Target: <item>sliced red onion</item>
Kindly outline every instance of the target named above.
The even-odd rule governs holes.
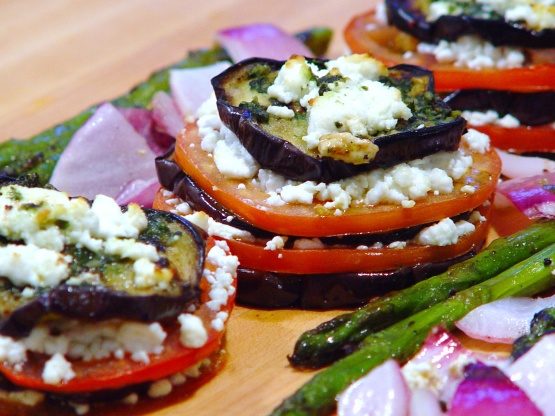
[[[465,378],[459,385],[451,403],[448,416],[490,416],[494,415],[513,416],[541,416],[542,414],[535,405],[522,390],[507,377],[500,369],[480,363],[468,365],[465,371]]]
[[[153,124],[152,111],[147,109],[138,107],[130,107],[128,108],[117,108],[120,112],[125,118],[142,137],[146,138],[151,135]]]
[[[551,334],[544,336],[527,352],[510,365],[506,372],[510,379],[524,391],[527,395],[543,413],[545,415],[555,415],[555,401],[552,396],[555,384],[555,334]]]
[[[213,88],[211,84],[211,79],[215,76],[222,72],[231,65],[229,62],[217,62],[213,64],[203,67],[193,68],[175,69],[170,71],[170,83],[171,93],[177,107],[182,116],[187,117],[194,117],[199,106],[210,97],[213,92]]]
[[[377,367],[368,374],[355,382],[339,395],[337,405],[337,412],[338,416],[356,416],[373,415],[406,416],[409,408],[410,392],[406,384],[398,364],[395,360],[389,360]]]
[[[179,131],[172,136],[167,130],[167,126],[160,124],[165,122],[166,115],[160,114],[163,110],[167,112],[171,110],[165,108],[161,109],[160,99],[155,103],[153,100],[153,110],[136,107],[126,108],[117,108],[141,136],[145,138],[150,149],[157,155],[164,154],[175,141],[175,137]],[[170,100],[172,99],[168,96]]]
[[[480,306],[469,313],[464,318],[457,322],[456,326],[471,338],[478,339],[490,342],[507,343],[513,343],[516,338],[527,333],[534,314],[547,307],[555,306],[555,295],[547,298],[508,298],[496,301]]]
[[[521,156],[497,149],[496,150],[500,157],[502,162],[502,174],[509,178],[519,178],[542,175],[548,172],[555,172],[555,162],[549,159],[538,157]]]
[[[245,59],[253,57],[257,57],[281,60],[287,60],[291,55],[295,54],[305,56],[312,56],[311,52],[302,41],[271,24],[255,24],[231,28],[219,31],[216,35],[216,40],[223,47],[235,63]]]
[[[76,132],[57,163],[50,181],[52,185],[72,196],[82,196],[92,199],[98,194],[103,194],[114,198],[121,193],[125,185],[136,180],[149,181],[156,177],[154,161],[155,155],[145,140],[113,105],[107,103],[100,106],[87,122]]]
[[[154,94],[151,102],[152,108],[152,117],[155,124],[155,129],[160,132],[166,134],[167,136],[175,138],[185,127],[185,122],[173,98],[167,93],[163,91],[159,91]]]
[[[155,177],[148,180],[144,180],[140,179],[134,180],[124,186],[122,190],[115,199],[119,205],[126,205],[133,202],[147,208],[151,208],[156,195],[160,187],[159,180]]]
[[[498,185],[497,192],[504,196],[518,209],[525,215],[530,218],[538,218],[542,217],[555,218],[555,171],[549,173],[523,178],[512,179],[504,181]]]

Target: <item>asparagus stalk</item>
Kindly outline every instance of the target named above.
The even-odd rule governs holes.
[[[444,325],[448,328],[477,306],[511,296],[530,296],[535,295],[555,286],[555,243],[490,279],[464,290],[445,300],[404,319],[381,331],[366,336],[360,343],[356,351],[316,374],[311,380],[273,411],[272,416],[295,415],[327,415],[335,409],[335,397],[350,384],[388,359],[395,359],[402,364],[417,352],[432,329],[439,325]]]
[[[489,279],[551,244],[555,244],[555,220],[542,220],[511,236],[497,239],[488,247],[473,258],[453,266],[446,272],[416,284],[406,289],[375,299],[356,311],[343,314],[304,333],[300,336],[289,359],[292,365],[301,368],[319,368],[329,364],[356,349],[357,344],[368,335],[445,299],[457,292]]]

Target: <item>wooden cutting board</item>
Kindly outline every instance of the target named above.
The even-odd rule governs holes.
[[[91,105],[122,94],[156,70],[179,60],[189,50],[212,45],[214,32],[222,28],[256,22],[273,22],[291,33],[315,26],[328,26],[336,31],[330,54],[337,57],[346,50],[341,31],[353,15],[370,8],[371,2],[324,0],[316,1],[222,0],[117,0],[51,0],[44,2],[29,0],[2,0],[0,7],[0,139],[25,138],[72,116]],[[237,307],[230,318],[227,342],[228,361],[222,371],[186,400],[164,400],[164,406],[145,407],[137,406],[131,413],[154,415],[264,415],[311,376],[311,372],[298,372],[289,367],[286,357],[292,350],[294,342],[300,333],[337,314],[339,312],[273,311],[257,310]]]
[[[0,7],[0,142],[13,137],[25,138],[72,116],[91,105],[120,95],[144,79],[152,72],[179,60],[190,50],[213,45],[213,33],[220,29],[254,22],[272,22],[293,33],[315,26],[328,26],[336,31],[329,56],[338,56],[346,51],[341,32],[351,17],[371,7],[373,1],[337,0],[304,1],[282,0],[277,1],[217,0],[117,0],[52,0],[41,2],[30,0],[2,0]],[[229,322],[226,348],[227,362],[220,372],[188,398],[172,397],[129,408],[129,414],[154,415],[265,415],[311,377],[314,373],[297,371],[289,367],[287,357],[300,333],[336,315],[341,311],[316,312],[293,310],[269,311],[237,307],[233,312]],[[491,346],[472,344],[477,347],[491,350]]]

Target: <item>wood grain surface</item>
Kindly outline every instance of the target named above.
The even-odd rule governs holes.
[[[336,31],[329,56],[337,56],[346,50],[341,31],[353,15],[369,8],[372,3],[352,0],[295,1],[291,0],[181,0],[90,0],[1,0],[0,5],[0,139],[25,138],[72,116],[91,105],[120,95],[158,69],[181,59],[189,50],[213,45],[213,35],[218,29],[255,22],[272,22],[291,32],[300,31],[317,25],[331,27]],[[131,413],[155,415],[265,415],[311,376],[311,372],[298,372],[289,367],[286,357],[291,351],[295,340],[300,333],[333,316],[339,312],[267,311],[237,307],[230,318],[227,342],[228,360],[222,371],[189,398],[160,406],[130,409]]]

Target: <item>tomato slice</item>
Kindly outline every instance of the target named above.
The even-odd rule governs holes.
[[[356,247],[344,248],[310,249],[287,249],[265,250],[263,246],[235,240],[227,240],[230,249],[239,259],[241,267],[256,270],[261,270],[280,273],[309,274],[337,273],[346,272],[379,272],[422,263],[427,263],[454,258],[480,246],[486,238],[488,230],[487,222],[480,222],[473,233],[462,237],[457,244],[445,246],[429,246],[410,244],[401,249],[391,248],[371,248],[357,249]]]
[[[181,344],[179,323],[174,323],[165,329],[168,334],[164,344],[164,349],[162,353],[155,355],[150,355],[150,363],[146,364],[142,362],[133,361],[128,357],[117,359],[113,357],[108,359],[72,362],[72,368],[76,375],[70,380],[54,385],[45,383],[42,378],[42,372],[46,361],[49,357],[42,354],[28,354],[28,360],[18,369],[5,362],[0,362],[0,370],[10,381],[19,386],[30,389],[56,393],[80,393],[119,388],[144,382],[157,380],[188,368],[217,352],[222,347],[225,331],[217,331],[209,324],[219,311],[212,311],[202,303],[200,307],[194,313],[201,318],[208,331],[208,340],[202,348],[187,348]],[[210,286],[204,279],[201,285],[203,292],[201,300],[205,303]],[[230,313],[234,305],[235,295],[229,297],[228,302],[221,310]],[[206,261],[205,268],[214,271],[217,267]],[[207,251],[214,245],[214,240],[210,237],[207,243]]]
[[[489,199],[495,188],[501,168],[501,161],[493,149],[485,154],[473,153],[474,164],[465,177],[455,184],[455,190],[447,195],[432,195],[416,203],[413,208],[403,208],[394,204],[381,204],[374,206],[354,205],[344,211],[342,215],[336,215],[312,204],[286,204],[282,206],[273,206],[266,201],[269,195],[249,183],[223,177],[217,169],[211,156],[202,151],[196,125],[190,124],[177,138],[175,152],[175,161],[202,189],[224,207],[255,226],[279,235],[320,237],[332,235],[383,232],[436,221],[474,209]],[[462,193],[461,188],[465,185],[475,186],[475,193]]]
[[[528,67],[509,69],[484,69],[478,71],[437,62],[433,56],[413,52],[405,56],[405,51],[414,49],[418,41],[409,35],[400,31],[394,27],[385,25],[375,18],[376,10],[372,9],[366,13],[356,16],[349,22],[344,31],[344,37],[352,53],[369,53],[391,66],[403,63],[412,64],[426,67],[434,72],[435,88],[436,92],[448,92],[462,89],[479,88],[529,92],[555,89],[555,58],[546,54],[532,54],[532,62]]]
[[[487,238],[491,204],[482,205],[479,210],[488,220],[477,223],[475,231],[460,238],[457,244],[445,246],[435,246],[408,244],[404,249],[386,248],[364,248],[353,246],[331,246],[320,249],[307,248],[303,249],[288,248],[271,250],[265,249],[267,240],[252,242],[230,239],[226,240],[231,252],[238,257],[241,267],[254,270],[279,273],[300,274],[318,274],[350,272],[381,272],[423,263],[435,262],[455,258],[480,247]],[[175,209],[159,192],[156,196],[154,203],[154,208],[169,211]]]
[[[471,126],[475,129],[489,135],[492,146],[503,150],[521,152],[555,152],[555,128],[550,125],[536,126],[521,126],[513,128],[509,128],[493,125],[485,125],[483,126]]]

